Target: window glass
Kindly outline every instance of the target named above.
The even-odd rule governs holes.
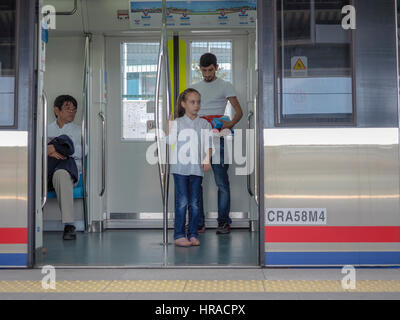
[[[15,112],[14,108],[15,104],[14,99],[15,88],[16,64],[15,60],[16,58],[15,23],[15,0],[9,0],[7,1],[3,1],[0,5],[0,26],[1,24],[0,33],[0,126],[6,127],[15,125]]]
[[[122,88],[122,140],[144,140],[149,137],[149,132],[154,126],[154,103],[157,71],[157,67],[159,52],[159,42],[131,42],[129,43],[122,43],[121,48],[121,66]]]
[[[159,43],[152,43],[124,43],[122,50],[123,93],[123,98],[129,100],[143,100],[154,99],[156,80],[159,49]]]
[[[277,25],[277,54],[277,101],[278,105],[276,118],[279,125],[302,125],[349,124],[353,123],[352,69],[351,62],[351,31],[342,28],[342,8],[350,3],[349,1],[339,0],[325,1],[317,0],[313,1],[307,0],[278,0]]]

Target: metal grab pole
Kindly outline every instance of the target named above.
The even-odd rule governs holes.
[[[63,16],[74,15],[76,13],[77,9],[77,0],[74,0],[74,7],[71,11],[65,12],[56,12],[56,15],[65,15]]]
[[[156,137],[158,153],[158,165],[159,169],[161,190],[163,206],[163,245],[168,246],[168,205],[169,183],[169,152],[168,148],[165,148],[165,163],[162,158],[161,131],[160,110],[160,104],[159,104],[161,76],[164,75],[165,98],[165,102],[163,105],[164,109],[161,115],[165,120],[169,118],[169,114],[171,105],[171,101],[170,88],[171,88],[169,76],[168,46],[166,28],[166,0],[162,0],[162,25],[160,47],[157,74],[155,98]],[[168,263],[166,259],[164,263]]]
[[[41,205],[42,209],[43,209],[47,201],[48,183],[47,177],[48,173],[48,166],[47,143],[48,138],[47,131],[47,124],[48,101],[47,96],[44,90],[43,90],[42,94],[43,106],[43,124],[42,147],[42,201]]]
[[[164,190],[164,175],[162,163],[161,146],[160,120],[159,99],[160,84],[161,80],[161,76],[163,61],[163,38],[161,38],[161,42],[160,46],[158,63],[157,68],[156,88],[155,97],[155,111],[156,133],[157,151],[158,161],[158,165],[160,176],[160,181],[161,189]],[[164,194],[162,191],[162,199],[164,203]]]
[[[90,66],[89,55],[90,35],[86,35],[85,44],[85,54],[83,82],[83,95],[84,107],[82,111],[82,116],[81,139],[82,161],[82,182],[84,193],[83,197],[84,215],[84,219],[85,231],[88,231],[89,228],[88,223],[89,219],[88,218],[87,193],[87,181],[86,158],[86,147],[87,125],[87,120],[89,101],[89,94],[88,89]]]
[[[166,24],[166,0],[163,0],[163,9],[162,13],[163,17],[162,22],[162,36],[164,39],[163,43],[164,47],[163,52],[164,50],[164,71],[166,90],[166,94],[165,113],[164,120],[168,120],[171,108],[171,88],[169,68],[168,46]],[[169,150],[168,146],[165,150],[165,161],[166,159],[164,174],[164,199],[163,210],[164,222],[163,239],[164,245],[168,245],[168,207],[169,185]],[[166,121],[163,123],[167,123]]]
[[[249,169],[247,176],[247,189],[250,196],[251,197],[255,196],[254,195],[253,191],[251,189],[251,173]],[[251,119],[254,113],[251,110],[248,114],[247,120],[248,122],[248,129],[252,128],[251,127]],[[248,149],[250,144],[247,140],[247,147]],[[249,152],[247,149],[247,153],[249,156]]]
[[[102,187],[100,192],[99,195],[101,198],[104,194],[105,190],[105,160],[105,137],[106,133],[105,124],[105,117],[103,113],[102,112],[98,112],[100,113],[98,114],[101,119],[102,123]]]
[[[256,202],[257,206],[259,206],[259,181],[260,177],[258,176],[259,172],[259,158],[258,160],[259,152],[259,136],[258,115],[258,110],[257,97],[258,93],[256,93],[254,100],[254,134],[255,146],[254,151],[255,149],[254,156],[254,173],[255,171],[254,180],[254,198]]]

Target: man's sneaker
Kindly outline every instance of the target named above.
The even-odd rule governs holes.
[[[229,234],[230,232],[230,224],[226,223],[219,223],[218,226],[216,233],[217,234]]]
[[[75,227],[71,225],[66,225],[64,229],[63,240],[75,240],[76,238]]]
[[[198,227],[198,233],[204,233],[206,229],[206,227],[204,226],[200,227]]]

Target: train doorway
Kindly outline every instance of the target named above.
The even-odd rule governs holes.
[[[60,214],[56,198],[48,197],[42,216],[37,219],[36,265],[75,266],[173,267],[194,266],[256,266],[260,264],[259,250],[260,242],[259,221],[257,164],[254,148],[249,148],[249,141],[257,140],[257,112],[255,102],[257,87],[255,28],[175,30],[168,33],[169,69],[168,76],[175,87],[171,90],[173,102],[178,93],[201,79],[198,69],[198,59],[203,52],[214,52],[219,59],[221,68],[220,76],[233,83],[244,116],[234,129],[242,133],[241,148],[242,161],[236,164],[233,158],[229,170],[231,193],[231,234],[217,236],[217,190],[212,171],[203,180],[206,232],[200,235],[201,247],[181,248],[173,246],[174,186],[170,182],[167,231],[169,245],[163,245],[163,206],[157,165],[149,162],[146,157],[155,145],[155,139],[148,134],[155,126],[155,91],[161,32],[155,30],[151,31],[129,30],[129,21],[117,26],[111,24],[111,9],[118,13],[118,6],[126,6],[126,1],[115,1],[111,8],[103,6],[98,7],[90,1],[83,1],[77,8],[77,15],[57,17],[57,30],[49,30],[48,43],[42,44],[43,78],[42,86],[46,94],[39,102],[44,103],[47,97],[47,123],[40,119],[37,127],[45,127],[55,120],[53,100],[60,94],[71,94],[77,98],[79,107],[74,122],[82,128],[82,195],[74,199],[75,225],[78,231],[76,241],[63,241]],[[85,20],[87,15],[94,15],[97,19]],[[232,110],[227,106],[226,114],[232,116]],[[38,133],[38,142],[42,140],[44,134]],[[250,169],[246,172],[242,169],[246,164]],[[53,1],[56,7],[59,1]]]

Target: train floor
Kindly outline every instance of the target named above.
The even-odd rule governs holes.
[[[162,230],[153,230],[143,229],[141,230],[108,230],[102,233],[89,233],[77,232],[77,240],[67,241],[62,240],[62,232],[44,232],[43,239],[44,248],[43,253],[36,260],[36,265],[73,266],[124,266],[161,267],[164,263],[164,248],[162,244]],[[257,232],[250,232],[246,229],[233,229],[229,235],[217,235],[214,229],[209,229],[203,234],[199,234],[200,246],[187,248],[177,247],[172,244],[167,246],[168,253],[167,266],[258,266],[258,245],[259,241]],[[173,230],[169,230],[169,242],[173,243]]]

